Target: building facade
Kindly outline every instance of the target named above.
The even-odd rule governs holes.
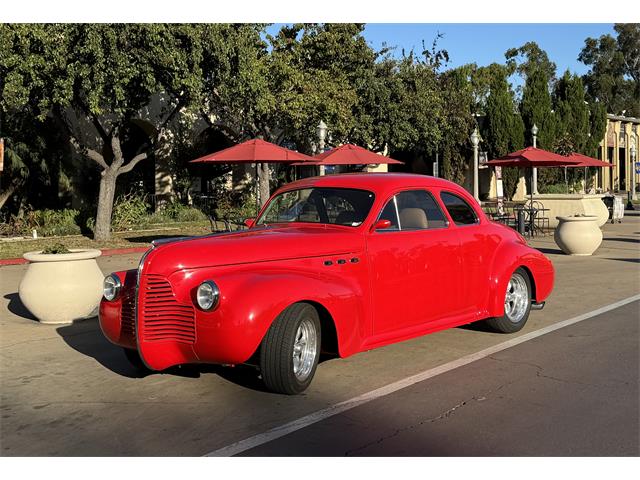
[[[635,189],[637,193],[640,180],[640,174],[636,173],[640,166],[638,155],[640,144],[640,118],[619,116],[608,114],[605,137],[600,143],[598,154],[598,159],[613,164],[612,168],[599,168],[595,180],[596,191],[623,192],[632,190],[632,186],[635,182]]]

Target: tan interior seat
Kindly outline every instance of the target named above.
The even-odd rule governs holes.
[[[428,229],[428,221],[425,212],[420,208],[405,208],[399,211],[399,216],[401,225],[401,229]]]

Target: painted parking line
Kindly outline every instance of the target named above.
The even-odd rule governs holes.
[[[627,298],[592,311],[531,332],[439,366],[430,369],[347,400],[338,403],[262,433],[258,434],[211,452],[204,456],[211,456],[222,457],[235,455],[272,441],[313,424],[390,394],[428,379],[471,363],[512,347],[565,327],[588,319],[615,309],[630,303],[640,300],[640,294]]]

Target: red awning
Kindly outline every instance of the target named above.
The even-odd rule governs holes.
[[[189,163],[207,163],[211,162],[222,163],[285,163],[302,162],[306,164],[313,162],[313,158],[304,154],[277,145],[260,139],[253,139],[225,149],[212,153],[191,161]]]
[[[571,166],[581,162],[574,159],[541,149],[530,147],[511,153],[503,157],[489,161],[486,165],[494,166],[515,167],[558,167]]]
[[[403,164],[403,162],[381,155],[375,153],[359,146],[351,144],[346,144],[312,157],[314,163],[299,163],[293,165],[357,165],[380,164]]]

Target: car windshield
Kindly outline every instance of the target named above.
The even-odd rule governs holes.
[[[342,188],[306,188],[284,192],[274,197],[255,224],[263,224],[297,222],[343,225],[354,227],[360,226],[367,216],[373,204],[375,196],[371,191]]]

